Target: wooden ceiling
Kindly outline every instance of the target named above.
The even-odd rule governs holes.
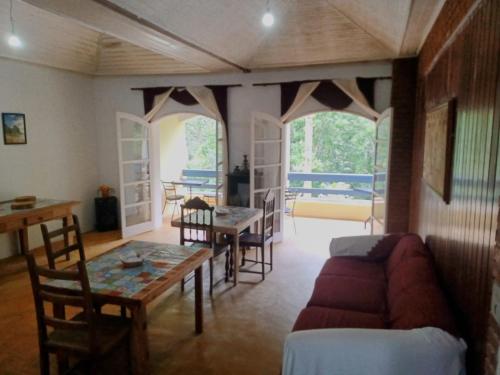
[[[13,50],[5,42],[0,44],[0,56],[94,75],[185,74],[252,70],[389,59],[417,54],[426,34],[445,0],[270,0],[270,6],[276,20],[272,28],[265,28],[261,23],[267,0],[13,0],[16,32],[23,41],[23,48]],[[9,15],[9,0],[0,0],[0,32],[6,36],[10,30]]]

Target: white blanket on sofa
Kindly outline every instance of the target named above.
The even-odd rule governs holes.
[[[465,357],[466,345],[464,341],[456,338],[438,328],[426,327],[411,330],[355,329],[322,329],[294,332],[288,335],[285,345],[284,351],[282,375],[465,375]]]

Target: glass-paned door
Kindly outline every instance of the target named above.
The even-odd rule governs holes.
[[[217,120],[216,127],[216,205],[226,205],[226,193],[227,149],[227,138],[225,125],[221,122]]]
[[[392,107],[382,113],[376,124],[374,162],[374,170],[372,192],[372,223],[371,227],[372,234],[382,234],[386,232],[387,199],[388,173],[390,154],[390,144],[392,128]]]
[[[150,124],[141,118],[125,113],[117,113],[117,128],[120,181],[120,198],[122,237],[126,238],[153,229],[153,217],[152,170],[151,165],[152,149]]]
[[[267,114],[257,112],[253,114],[251,132],[250,179],[250,201],[251,207],[259,208],[263,208],[263,201],[268,190],[273,189],[276,198],[275,207],[275,219],[274,226],[275,240],[278,241],[282,240],[283,229],[285,164],[284,166],[285,130],[283,123],[279,120]]]

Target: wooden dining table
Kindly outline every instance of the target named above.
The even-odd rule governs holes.
[[[259,208],[251,208],[235,206],[215,206],[215,211],[213,219],[214,232],[232,235],[234,239],[233,247],[234,251],[234,270],[233,281],[234,285],[238,285],[239,268],[240,262],[239,239],[239,234],[247,228],[260,220],[263,214],[263,210]],[[177,217],[172,220],[171,225],[174,227],[181,227],[181,218]],[[223,211],[227,212],[223,215],[220,215],[216,212],[221,212]],[[193,223],[197,219],[190,218]]]
[[[110,304],[124,306],[131,312],[132,326],[130,346],[132,367],[132,373],[136,375],[150,374],[149,351],[147,333],[147,325],[146,306],[175,284],[194,271],[195,275],[195,333],[200,334],[203,330],[203,318],[202,299],[203,295],[202,272],[202,264],[213,256],[212,250],[207,248],[192,247],[170,244],[139,241],[130,241],[86,262],[87,270],[92,293],[93,301],[98,305]],[[121,257],[132,254],[140,254],[145,258],[143,264],[137,267],[125,268],[122,263]],[[75,281],[57,280],[47,280],[47,284],[56,287],[64,288],[70,291],[79,289],[79,285]]]

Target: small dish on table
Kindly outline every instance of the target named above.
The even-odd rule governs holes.
[[[145,257],[139,254],[128,254],[126,255],[122,255],[121,254],[120,259],[124,268],[131,268],[141,266],[144,262]]]
[[[229,214],[229,210],[227,208],[223,208],[220,207],[216,208],[215,209],[215,214],[218,216],[222,216],[227,215]]]

